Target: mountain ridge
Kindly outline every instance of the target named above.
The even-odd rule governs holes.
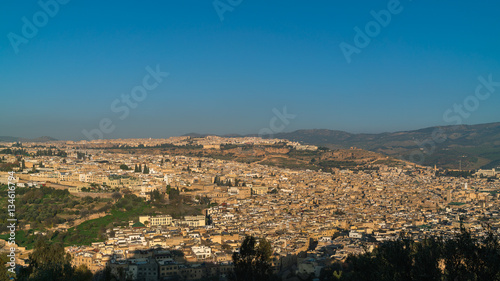
[[[430,166],[436,165],[443,168],[454,169],[471,169],[500,167],[500,122],[471,125],[464,124],[460,125],[434,126],[413,130],[377,133],[351,133],[339,130],[319,129],[302,129],[290,132],[275,133],[272,137],[308,144],[327,147],[331,149],[343,149],[355,147],[405,160],[419,164]],[[206,136],[211,135],[217,136],[217,134],[194,134],[190,135]],[[244,137],[259,136],[256,134],[249,134]],[[236,135],[218,135],[224,137],[231,137]]]
[[[321,129],[302,129],[291,132],[276,133],[272,137],[308,144],[327,147],[331,149],[344,149],[355,147],[423,165],[432,166],[436,165],[441,168],[458,169],[500,168],[500,122],[470,125],[464,124],[460,125],[434,126],[413,130],[377,133],[351,133],[339,130]],[[39,142],[56,141],[57,139],[46,136],[30,139],[7,136],[0,136],[0,141],[11,142],[19,141],[24,142]],[[226,135],[190,133],[183,135],[197,138],[209,136],[232,137],[244,137],[259,136],[256,134],[241,135],[237,134],[224,134]]]
[[[57,139],[48,136],[44,136],[31,139],[27,138],[18,137],[6,136],[0,136],[0,141],[3,142],[42,142],[53,141],[57,141]]]
[[[441,167],[452,169],[465,169],[494,168],[500,166],[500,122],[473,125],[458,125],[429,127],[416,130],[404,131],[389,133],[369,134],[363,133],[357,134],[340,131],[320,129],[302,130],[286,133],[277,133],[275,137],[298,142],[323,146],[334,149],[356,147],[429,166],[437,165]]]

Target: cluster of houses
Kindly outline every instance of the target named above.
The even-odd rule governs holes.
[[[452,237],[462,224],[478,236],[486,235],[485,222],[495,229],[499,229],[500,182],[491,178],[500,176],[496,170],[478,170],[477,177],[467,178],[438,176],[435,169],[407,164],[394,167],[376,163],[368,170],[334,169],[330,172],[286,169],[254,163],[250,164],[202,157],[113,153],[99,147],[114,146],[161,145],[166,142],[149,140],[96,140],[91,148],[82,149],[80,143],[61,142],[52,145],[68,152],[68,157],[40,156],[30,162],[42,167],[35,173],[16,173],[20,183],[42,182],[63,184],[76,193],[91,184],[109,187],[116,190],[127,189],[147,199],[150,191],[157,190],[165,193],[168,186],[194,202],[207,198],[211,204],[202,214],[175,219],[166,214],[154,216],[142,216],[125,228],[107,229],[108,239],[104,242],[66,249],[74,256],[74,265],[85,265],[94,272],[103,271],[108,265],[115,274],[124,274],[138,280],[167,280],[174,277],[190,280],[216,276],[224,280],[233,268],[231,257],[247,235],[268,239],[273,249],[273,270],[285,280],[294,280],[297,276],[318,278],[322,268],[334,262],[344,261],[349,254],[358,254],[374,248],[382,241],[397,239],[402,231],[417,241],[429,235]],[[172,139],[168,143],[214,146],[226,144],[236,141],[252,143],[252,139],[231,138],[225,141],[221,138],[211,137],[194,142],[186,137]],[[148,165],[149,173],[144,173],[132,167]],[[133,169],[122,169],[124,164]],[[311,150],[315,147],[301,147]]]

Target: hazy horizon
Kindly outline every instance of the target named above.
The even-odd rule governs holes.
[[[205,132],[202,133],[198,132],[189,132],[181,135],[169,135],[153,137],[151,136],[136,136],[114,137],[104,137],[101,139],[142,139],[151,138],[160,139],[172,137],[183,136],[193,134],[205,135],[222,136],[220,137],[229,136],[243,136],[254,135],[259,136],[258,133],[254,132],[246,134],[230,133],[231,132],[216,134],[217,133]],[[342,130],[331,129],[323,128],[301,128],[294,130],[289,131],[287,130],[278,133],[292,133],[297,131],[306,130],[324,130],[339,131],[346,132],[352,134],[375,134],[394,133],[412,131],[436,127],[443,127],[441,126],[437,125],[433,126],[418,128],[391,131],[371,132],[358,132]],[[59,140],[68,140],[72,141],[89,140],[84,137],[77,139],[62,139],[52,136],[48,135],[30,136],[21,136],[5,135],[1,135],[0,137],[11,137],[27,139],[34,139],[38,138],[47,137],[53,138]],[[493,122],[473,124],[459,124],[465,126],[484,125],[491,124],[500,123],[500,121],[496,121],[498,122]],[[453,125],[443,125],[446,126],[455,126]]]

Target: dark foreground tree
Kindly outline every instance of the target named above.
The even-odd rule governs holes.
[[[253,236],[247,236],[242,243],[239,252],[233,253],[234,271],[233,281],[257,281],[273,280],[271,259],[272,253],[272,249],[270,243],[265,238],[261,238],[258,243]]]
[[[29,256],[28,267],[21,269],[17,281],[64,281],[68,280],[83,281],[91,281],[93,276],[90,271],[84,267],[80,267],[76,270],[71,264],[71,257],[69,253],[65,253],[63,246],[58,243],[51,243],[46,237],[39,237],[35,243],[34,250]]]
[[[5,265],[9,262],[10,259],[6,256],[8,254],[2,254],[2,256],[0,256],[0,264],[3,266],[0,266],[0,281],[7,281],[14,280],[10,278],[15,276],[16,275],[10,272],[9,272]]]
[[[490,230],[488,236],[483,239],[473,237],[469,231],[461,226],[461,232],[454,237],[446,240],[432,237],[420,242],[416,242],[406,236],[396,241],[390,241],[382,243],[373,252],[355,256],[349,256],[342,266],[341,274],[336,274],[333,267],[325,268],[321,276],[322,281],[330,280],[383,281],[441,280],[460,281],[464,280],[487,281],[500,280],[500,244],[497,235]]]
[[[94,277],[94,281],[134,281],[131,277],[123,268],[118,268],[113,274],[113,270],[108,266],[106,266],[104,270],[97,273]],[[175,280],[177,279],[172,279]]]

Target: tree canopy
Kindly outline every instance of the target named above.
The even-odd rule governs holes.
[[[238,281],[253,281],[260,280],[258,281],[273,280],[271,259],[272,253],[272,249],[270,243],[264,238],[259,239],[258,244],[255,237],[251,236],[247,236],[241,244],[239,252],[235,252],[232,257],[234,264],[234,273],[233,280]]]
[[[51,243],[47,238],[40,236],[36,242],[34,250],[29,256],[28,267],[22,268],[17,279],[19,281],[64,281],[68,280],[83,281],[88,281],[92,280],[93,274],[85,267],[74,268],[71,264],[71,257],[69,253],[65,253],[64,248],[60,243]]]
[[[407,281],[418,280],[443,280],[464,281],[468,280],[485,281],[500,280],[500,245],[498,237],[492,231],[483,239],[474,237],[462,226],[461,232],[454,237],[446,240],[436,237],[431,237],[419,242],[404,236],[396,241],[388,241],[383,243],[372,252],[355,256],[351,255],[343,264],[337,264],[323,269],[320,280],[324,281],[329,280],[384,281],[403,280]]]

